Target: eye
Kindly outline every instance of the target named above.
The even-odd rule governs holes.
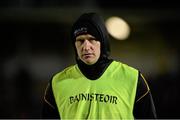
[[[76,39],[76,42],[80,44],[83,44],[84,40],[85,39]]]
[[[95,44],[97,41],[97,39],[93,37],[88,39],[90,43]]]

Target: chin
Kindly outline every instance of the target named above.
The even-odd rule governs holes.
[[[92,65],[96,63],[94,62],[88,61],[84,61],[84,63],[88,65]]]
[[[89,65],[93,65],[95,63],[85,62],[85,64]]]
[[[92,65],[96,63],[97,61],[93,59],[83,59],[85,60],[82,59],[83,62],[88,65]]]

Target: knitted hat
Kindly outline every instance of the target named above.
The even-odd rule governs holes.
[[[99,32],[96,27],[92,24],[86,21],[82,21],[84,22],[79,22],[75,25],[77,26],[74,26],[73,39],[75,40],[76,37],[83,34],[89,34],[95,37],[97,39],[95,40],[101,41],[101,36]]]

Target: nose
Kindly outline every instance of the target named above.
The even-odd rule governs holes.
[[[91,42],[90,44],[89,40],[84,40],[83,46],[83,50],[89,50],[91,47]]]

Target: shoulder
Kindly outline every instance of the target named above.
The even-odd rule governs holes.
[[[117,66],[128,69],[137,70],[137,69],[125,63],[119,62],[121,61],[115,61],[115,59],[112,63]]]
[[[72,65],[68,67],[67,67],[61,71],[54,74],[52,78],[52,79],[51,83],[52,82],[59,80],[57,81],[62,80],[68,77],[72,74],[74,69],[76,65]]]
[[[125,64],[121,62],[117,61],[113,61],[110,68],[110,72],[114,74],[112,75],[117,75],[121,77],[122,78],[126,78],[127,80],[134,81],[136,84],[138,80],[138,73],[139,71],[133,67],[132,67],[127,64]]]
[[[120,68],[123,72],[131,74],[132,73],[137,74],[137,76],[139,71],[135,68],[127,64],[123,63],[119,61],[113,61],[112,65],[116,68]]]

